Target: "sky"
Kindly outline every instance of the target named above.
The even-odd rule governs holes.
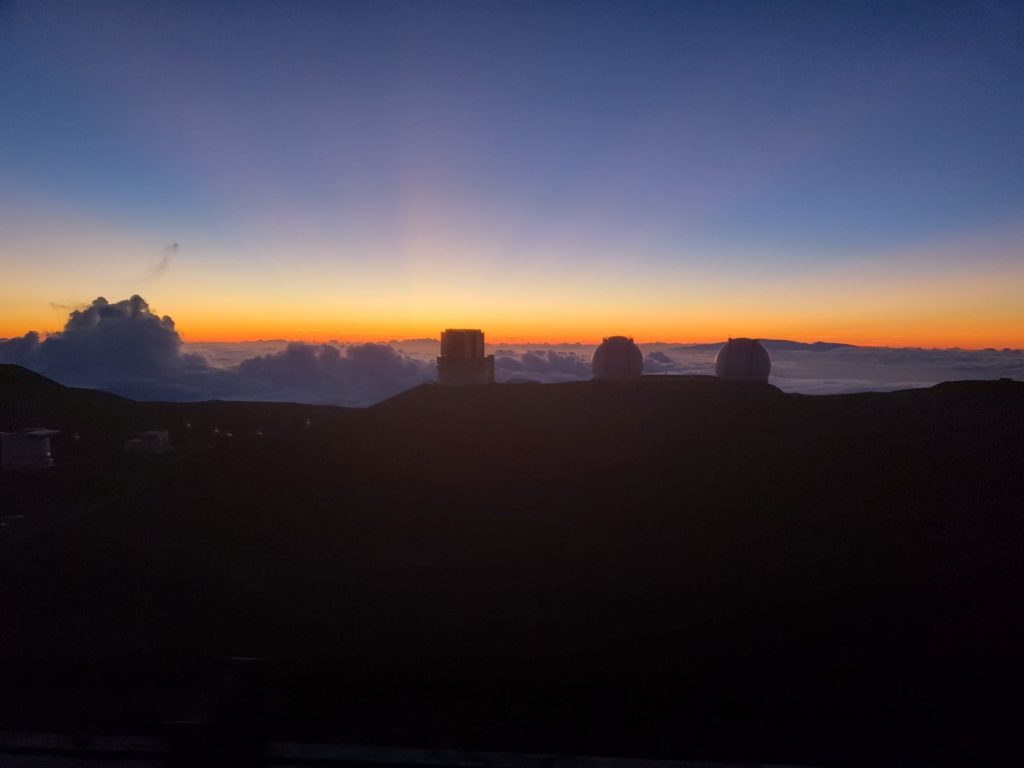
[[[1024,348],[1024,5],[1018,2],[406,2],[0,2],[0,337],[61,330],[71,310],[139,294],[189,342],[265,339],[364,341],[433,337],[444,327],[482,327],[495,342],[590,342],[618,333],[646,342],[693,342],[745,336],[902,347]]]

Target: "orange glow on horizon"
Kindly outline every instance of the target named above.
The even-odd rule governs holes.
[[[608,335],[628,335],[640,343],[662,342],[684,344],[717,342],[734,335],[805,342],[826,341],[868,346],[981,349],[986,348],[1024,348],[1024,328],[1010,316],[977,318],[969,313],[959,316],[868,317],[851,320],[796,315],[770,317],[738,312],[733,319],[722,313],[660,320],[653,311],[641,312],[630,318],[625,312],[596,318],[558,318],[546,323],[543,318],[506,319],[487,312],[474,317],[465,312],[415,318],[384,322],[374,317],[325,318],[306,315],[264,317],[200,312],[172,313],[177,329],[185,343],[237,343],[260,340],[374,342],[414,339],[437,339],[446,327],[479,327],[484,331],[489,345],[560,344],[597,344]],[[34,329],[44,336],[63,327],[62,319],[26,312],[3,317],[0,338],[14,338]]]
[[[277,339],[317,343],[333,340],[357,342],[436,338],[445,327],[480,327],[491,344],[596,344],[609,335],[627,335],[642,343],[707,343],[740,336],[808,342],[821,341],[871,346],[938,348],[1024,348],[1024,316],[1019,298],[1024,292],[1024,273],[1018,264],[1024,238],[967,243],[869,255],[852,262],[818,266],[809,264],[790,274],[709,266],[703,262],[667,264],[657,272],[632,271],[613,259],[578,272],[526,262],[518,270],[464,270],[464,263],[479,267],[464,247],[446,261],[432,252],[380,274],[328,265],[281,270],[257,265],[242,272],[222,262],[183,264],[156,282],[127,284],[103,273],[89,274],[87,260],[69,260],[66,271],[55,270],[59,280],[41,293],[34,258],[7,273],[0,291],[0,338],[18,337],[30,330],[46,333],[62,330],[70,310],[103,294],[112,303],[139,292],[155,314],[171,316],[185,342],[236,342]],[[971,262],[971,251],[989,254],[985,262]]]
[[[697,321],[661,326],[624,323],[596,323],[589,329],[580,324],[562,328],[524,327],[509,323],[463,322],[446,322],[442,320],[402,326],[380,325],[368,322],[358,324],[358,330],[326,327],[305,330],[289,323],[287,333],[278,325],[250,326],[238,324],[179,329],[184,341],[192,343],[234,343],[277,339],[315,343],[338,341],[363,343],[415,339],[439,339],[441,330],[450,327],[480,327],[484,332],[489,346],[541,344],[551,345],[566,344],[597,345],[608,335],[629,335],[638,343],[696,344],[716,342],[738,336],[787,340],[809,343],[820,341],[854,344],[859,346],[980,349],[989,348],[1024,348],[1024,333],[1014,337],[997,335],[986,328],[973,328],[963,325],[953,328],[894,327],[886,323],[864,323],[848,326],[809,322],[787,323],[748,320],[733,324]],[[592,330],[600,324],[601,331]]]

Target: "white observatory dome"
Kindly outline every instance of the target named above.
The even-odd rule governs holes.
[[[604,339],[602,344],[595,350],[592,360],[592,374],[594,379],[617,379],[636,378],[641,376],[643,372],[644,361],[642,353],[632,339],[622,336],[612,336]]]
[[[716,375],[723,380],[767,383],[771,368],[771,362],[768,353],[759,340],[746,338],[732,338],[718,351],[715,363]]]

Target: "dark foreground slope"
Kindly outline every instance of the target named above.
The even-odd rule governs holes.
[[[1022,681],[1024,384],[974,381],[896,393],[811,398],[681,376],[620,384],[512,385],[456,390],[421,387],[364,412],[235,404],[147,405],[176,431],[177,454],[147,464],[135,490],[5,547],[0,565],[1,728],[142,730],[180,710],[225,655],[254,655],[267,659],[267,715],[277,736],[524,750],[750,759],[816,763],[991,763],[1017,754]],[[247,419],[231,440],[209,438],[212,423],[229,426]],[[277,426],[255,437],[251,427],[277,413]]]

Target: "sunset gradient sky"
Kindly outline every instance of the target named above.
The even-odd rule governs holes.
[[[363,340],[433,336],[447,326],[483,327],[492,341],[590,341],[621,332],[642,341],[708,341],[736,335],[903,346],[1024,347],[1024,6],[1018,2],[615,2],[82,3],[37,1],[0,3],[0,338],[60,329],[69,309],[102,295],[113,301],[138,292],[161,314],[172,315],[186,341],[269,338]]]

